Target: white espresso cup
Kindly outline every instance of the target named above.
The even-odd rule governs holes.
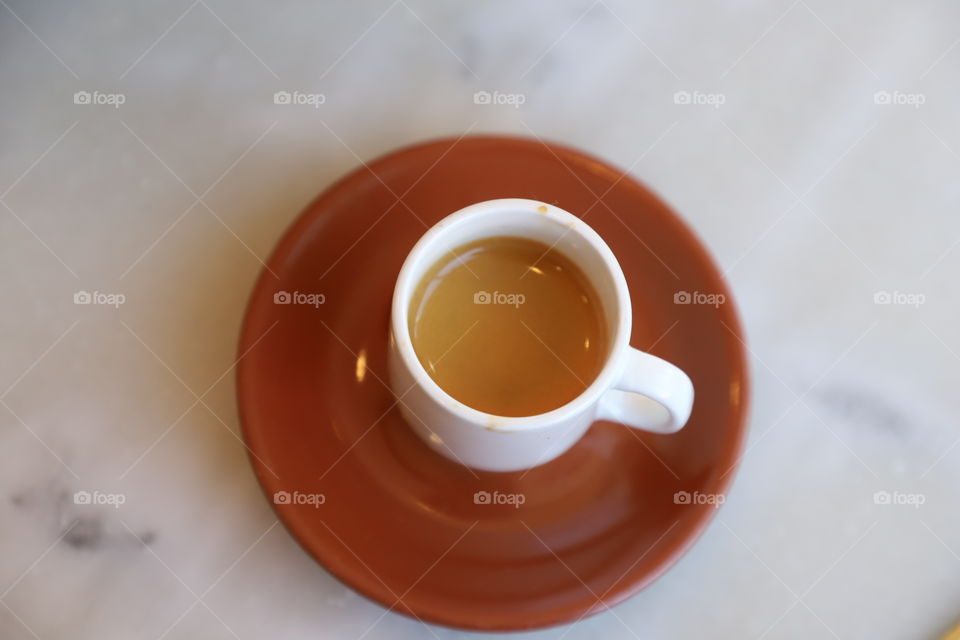
[[[671,363],[629,346],[632,321],[631,304],[625,277],[613,253],[597,233],[577,217],[555,206],[528,199],[499,199],[477,203],[453,213],[430,228],[411,250],[399,273],[392,302],[389,364],[390,384],[404,418],[427,445],[452,460],[483,471],[515,471],[534,467],[552,460],[572,447],[596,420],[608,420],[650,432],[666,434],[682,429],[690,415],[695,394],[689,376]],[[548,412],[522,417],[498,416],[469,407],[442,389],[429,375],[414,352],[408,318],[413,293],[427,270],[446,254],[472,241],[495,236],[515,236],[537,241],[558,250],[580,267],[598,294],[610,339],[605,363],[592,383],[576,398]]]

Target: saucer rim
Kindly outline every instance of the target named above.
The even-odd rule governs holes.
[[[407,155],[433,147],[467,143],[496,145],[514,150],[545,148],[564,164],[581,165],[588,163],[595,174],[605,174],[636,195],[637,199],[653,203],[664,213],[658,221],[680,236],[692,259],[719,284],[726,298],[729,324],[726,328],[736,342],[731,369],[740,382],[740,403],[731,406],[731,423],[736,427],[723,447],[730,452],[730,470],[715,482],[716,493],[727,495],[739,473],[748,432],[752,393],[752,381],[743,323],[729,283],[696,233],[658,193],[641,182],[630,173],[579,149],[547,139],[520,136],[477,134],[457,137],[440,136],[393,149],[353,168],[327,186],[304,207],[279,238],[255,281],[245,307],[238,343],[235,383],[239,420],[247,454],[261,490],[278,520],[294,539],[317,563],[340,583],[380,606],[415,620],[454,629],[484,632],[518,632],[549,628],[577,622],[618,605],[638,594],[669,571],[696,543],[716,517],[719,509],[703,509],[672,546],[658,553],[654,550],[660,540],[647,553],[656,553],[654,567],[630,583],[613,587],[600,599],[589,602],[586,595],[583,606],[553,607],[520,622],[517,614],[486,613],[481,620],[460,614],[457,610],[416,611],[405,602],[391,602],[376,585],[376,580],[353,570],[347,555],[318,539],[314,528],[299,525],[299,520],[286,517],[281,507],[273,502],[269,472],[255,454],[254,444],[260,440],[251,426],[245,398],[255,395],[254,374],[244,363],[244,356],[262,336],[250,334],[258,302],[272,292],[271,273],[290,257],[299,240],[322,216],[327,203],[386,166],[403,160]]]

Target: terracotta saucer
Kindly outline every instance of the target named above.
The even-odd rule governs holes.
[[[731,479],[745,435],[747,374],[740,327],[727,285],[695,236],[656,196],[616,168],[567,147],[507,137],[471,137],[430,142],[393,152],[342,178],[309,206],[278,244],[250,299],[239,347],[238,396],[245,437],[258,478],[286,528],[326,569],[352,588],[389,608],[424,621],[477,630],[522,630],[575,621],[633,596],[663,573],[689,548],[717,511],[702,494],[723,494]],[[605,239],[624,268],[633,301],[633,345],[676,363],[692,377],[697,395],[691,421],[679,434],[664,436],[644,434],[613,423],[597,422],[575,447],[553,462],[530,471],[504,474],[475,472],[430,452],[404,423],[386,384],[388,320],[393,285],[405,255],[429,225],[467,204],[505,196],[549,201],[585,219]],[[677,292],[725,295],[726,304],[676,304]],[[522,496],[522,504],[494,504],[497,495]]]

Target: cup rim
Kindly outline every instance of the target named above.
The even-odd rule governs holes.
[[[486,429],[503,432],[525,431],[548,427],[576,416],[596,403],[618,380],[623,368],[632,326],[632,309],[625,276],[612,251],[597,232],[575,215],[554,205],[536,200],[519,198],[503,198],[474,203],[453,212],[428,229],[407,255],[398,275],[391,304],[391,338],[403,362],[418,385],[437,403],[456,417]],[[436,245],[443,244],[445,235],[479,215],[514,211],[520,215],[531,215],[546,223],[567,226],[565,233],[575,234],[599,255],[614,287],[617,317],[608,355],[600,371],[586,389],[566,403],[549,411],[528,416],[502,416],[470,407],[447,392],[427,373],[413,349],[407,313],[412,295],[422,273],[417,271],[424,254]],[[609,314],[615,310],[603,310]]]

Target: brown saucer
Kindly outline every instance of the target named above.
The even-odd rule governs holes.
[[[287,232],[268,263],[252,294],[240,341],[238,373],[239,406],[252,462],[268,498],[285,491],[293,498],[274,507],[291,534],[329,571],[354,589],[387,607],[427,622],[479,630],[522,630],[575,621],[634,595],[668,569],[692,544],[716,512],[712,504],[685,504],[681,493],[719,494],[729,485],[745,435],[747,376],[740,326],[729,291],[707,253],[687,227],[654,195],[617,169],[569,148],[505,136],[438,140],[391,153],[347,175],[314,201]],[[552,462],[525,473],[478,473],[439,457],[420,442],[401,418],[386,384],[386,354],[391,293],[404,257],[429,225],[467,204],[505,196],[545,200],[584,218],[608,243],[623,267],[632,296],[634,321],[631,344],[680,365],[693,380],[697,396],[691,420],[678,435],[657,436],[599,421],[572,450]],[[678,291],[726,295],[727,302],[719,307],[673,302]],[[523,495],[523,505],[475,503],[476,492]],[[324,304],[276,304],[277,292],[321,295]]]

